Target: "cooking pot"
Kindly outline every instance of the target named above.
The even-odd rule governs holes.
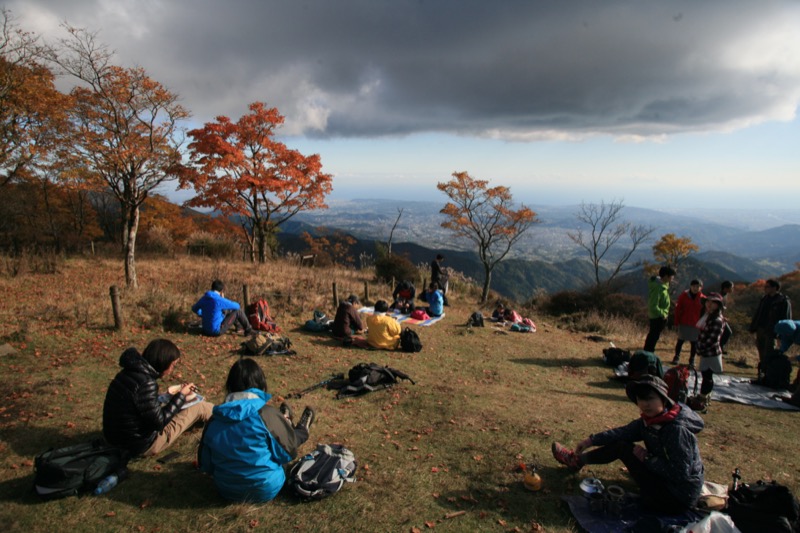
[[[602,482],[597,478],[591,477],[583,480],[580,484],[580,490],[582,495],[587,498],[591,498],[593,494],[601,494],[605,491]]]

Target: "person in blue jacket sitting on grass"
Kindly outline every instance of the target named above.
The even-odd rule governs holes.
[[[310,407],[306,407],[297,423],[293,425],[291,408],[284,402],[279,408],[267,404],[272,397],[267,391],[267,380],[256,360],[243,358],[237,361],[230,370],[226,383],[227,396],[224,403],[214,407],[211,419],[206,426],[198,451],[198,463],[200,470],[212,476],[220,496],[238,502],[264,502],[272,500],[280,491],[286,480],[284,465],[297,457],[297,450],[309,437],[309,431],[317,413]]]
[[[224,297],[225,283],[218,279],[212,282],[211,290],[205,293],[192,307],[192,311],[202,317],[202,330],[204,335],[211,336],[218,336],[226,333],[234,325],[243,331],[245,336],[251,335],[253,330],[244,312],[238,303]]]
[[[438,283],[432,281],[425,293],[425,299],[428,304],[426,311],[427,314],[432,317],[438,317],[443,314],[444,298],[443,294],[439,288]]]

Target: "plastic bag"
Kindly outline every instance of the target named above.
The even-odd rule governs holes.
[[[741,533],[729,516],[725,514],[714,511],[707,516],[697,522],[687,525],[684,529],[680,529],[680,533]]]

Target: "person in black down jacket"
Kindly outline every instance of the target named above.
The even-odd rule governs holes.
[[[141,355],[135,348],[129,348],[122,353],[119,363],[122,369],[113,380],[108,389],[103,408],[103,433],[106,440],[112,445],[128,450],[132,456],[157,454],[170,445],[185,431],[199,421],[205,422],[210,418],[213,405],[203,401],[184,409],[187,398],[193,397],[194,383],[183,384],[179,392],[173,395],[164,406],[159,401],[157,379],[172,373],[181,355],[176,345],[165,338],[151,341]]]
[[[664,381],[655,376],[644,375],[637,381],[630,382],[626,388],[626,394],[640,409],[641,417],[624,426],[592,435],[580,442],[573,452],[555,441],[552,446],[553,455],[561,463],[576,471],[589,464],[606,464],[618,459],[622,461],[639,487],[643,504],[648,510],[668,514],[681,514],[697,503],[704,481],[704,470],[696,436],[705,426],[701,417],[684,404],[674,403],[667,395],[668,388]],[[644,440],[644,447],[634,443]]]

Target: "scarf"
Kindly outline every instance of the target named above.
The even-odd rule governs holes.
[[[641,416],[646,426],[668,423],[676,419],[681,410],[680,404],[675,403],[670,409],[666,410],[660,414],[653,417],[648,417],[643,414]]]

